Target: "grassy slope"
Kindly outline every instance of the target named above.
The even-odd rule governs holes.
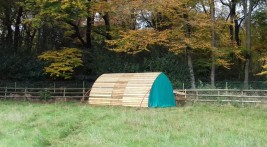
[[[178,146],[176,145],[188,146],[265,146],[267,141],[267,108],[253,108],[249,107],[243,108],[238,108],[231,106],[202,105],[182,107],[158,109],[148,109],[144,108],[140,109],[124,107],[101,107],[75,104],[71,103],[59,104],[37,104],[22,102],[0,101],[0,146],[44,146],[48,145],[57,146],[149,146]]]

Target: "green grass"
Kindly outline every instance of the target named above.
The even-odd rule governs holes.
[[[266,146],[267,138],[267,107],[249,107],[239,108],[228,105],[200,105],[171,108],[152,108],[154,109],[143,108],[139,109],[126,107],[103,107],[83,105],[76,103],[67,103],[41,104],[25,102],[5,101],[0,101],[0,146],[28,146],[101,146],[99,147],[108,146],[177,146],[248,146],[259,147]]]

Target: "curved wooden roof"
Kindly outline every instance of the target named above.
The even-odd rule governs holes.
[[[89,104],[104,105],[113,105],[132,106],[136,107],[139,106],[144,107],[148,107],[148,99],[150,91],[151,88],[155,80],[161,73],[162,72],[151,72],[149,73],[122,73],[104,74],[99,77],[95,82],[92,87],[89,97]]]

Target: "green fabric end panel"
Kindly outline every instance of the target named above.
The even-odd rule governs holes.
[[[161,73],[156,79],[153,84],[150,92],[148,104],[148,107],[171,107],[176,106],[175,98],[174,95],[172,85],[170,81],[167,76],[163,73]]]

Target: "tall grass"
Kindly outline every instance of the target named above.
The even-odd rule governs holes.
[[[190,146],[257,146],[261,147],[266,145],[267,139],[267,109],[262,107],[249,107],[239,108],[228,105],[200,105],[171,108],[156,108],[151,109],[147,108],[111,107],[106,106],[102,107],[72,103],[39,104],[26,102],[0,101],[0,146],[96,146]]]

